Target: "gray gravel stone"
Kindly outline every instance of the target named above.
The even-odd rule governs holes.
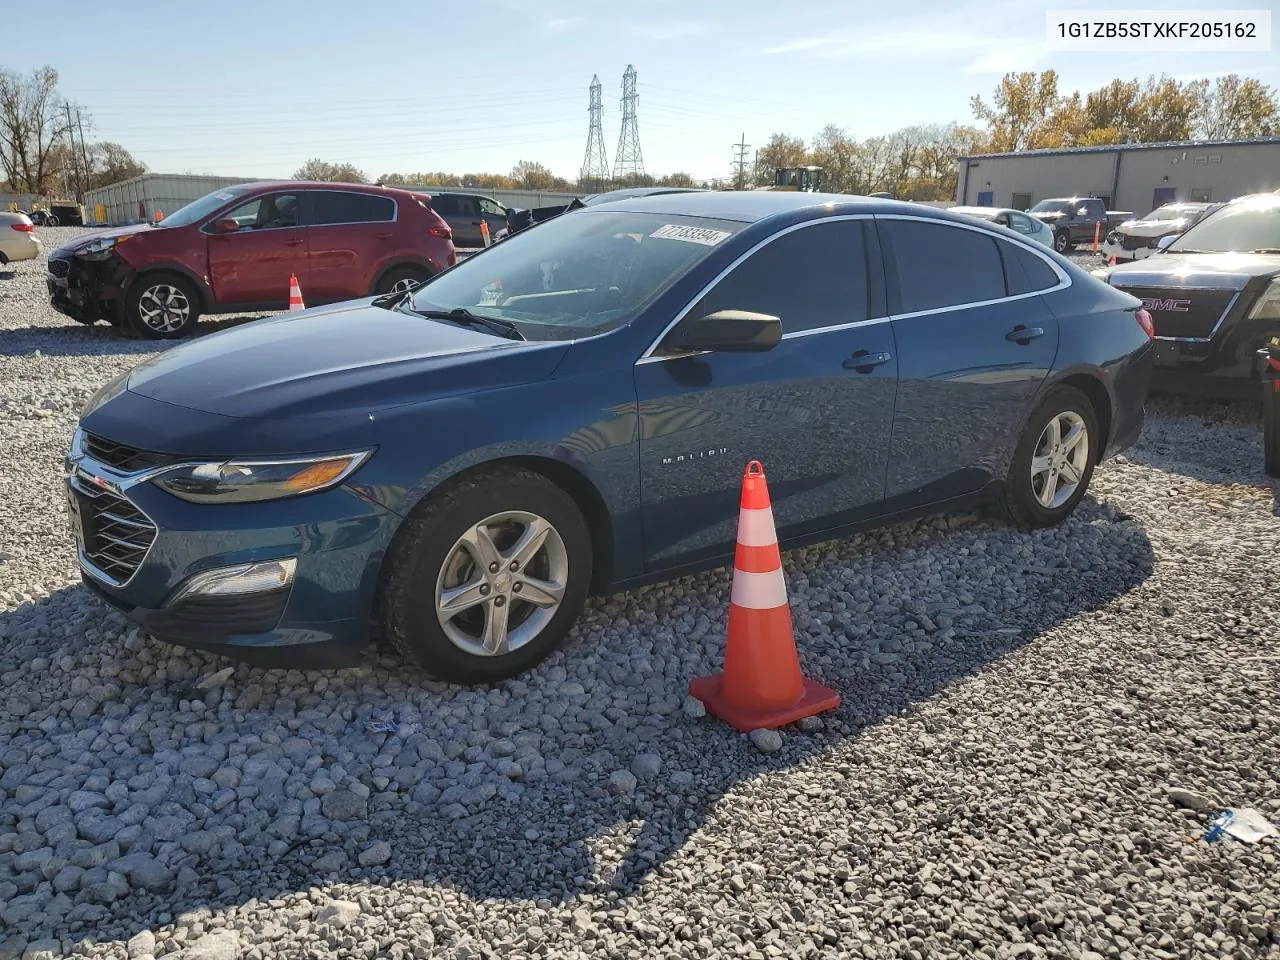
[[[360,851],[357,858],[360,865],[365,867],[385,864],[392,858],[392,848],[388,842],[380,840]]]
[[[367,801],[350,790],[342,789],[337,789],[324,795],[321,801],[321,810],[326,817],[332,820],[347,821],[365,817],[368,812]]]
[[[630,770],[617,770],[610,775],[608,783],[610,791],[619,795],[630,794],[636,789],[638,782],[636,777]]]
[[[361,912],[359,904],[347,901],[331,901],[316,913],[315,918],[317,923],[329,925],[338,928],[346,927],[357,919]]]
[[[129,939],[126,945],[128,956],[132,960],[148,955],[154,955],[156,947],[156,936],[149,930],[144,930]]]
[[[757,729],[748,734],[751,741],[761,753],[770,754],[780,750],[783,743],[782,735],[776,730],[768,729]]]

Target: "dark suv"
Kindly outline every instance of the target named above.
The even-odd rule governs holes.
[[[432,192],[432,208],[445,219],[452,231],[455,245],[460,248],[480,248],[484,246],[481,225],[482,220],[487,222],[491,240],[495,238],[498,232],[507,226],[507,209],[489,197],[477,194],[453,192]]]
[[[136,335],[167,340],[188,335],[201,314],[282,309],[288,305],[291,275],[296,275],[307,304],[334,302],[407,288],[455,264],[456,254],[448,225],[432,208],[429,195],[381,187],[290,181],[241,184],[220,189],[176,211],[158,224],[114,228],[80,237],[49,255],[47,283],[52,307],[84,324],[103,319]]]

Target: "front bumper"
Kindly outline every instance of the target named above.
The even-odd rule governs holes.
[[[1114,257],[1119,262],[1127,262],[1145,259],[1153,255],[1157,248],[1146,246],[1133,249],[1127,249],[1121,244],[1108,241],[1103,243],[1101,250],[1102,256],[1108,260]]]
[[[98,319],[116,321],[121,314],[127,281],[122,261],[113,255],[102,261],[87,261],[60,249],[50,255],[46,281],[51,307],[59,312],[78,320],[91,322]]]
[[[198,505],[179,500],[146,480],[147,473],[124,475],[86,456],[68,464],[67,495],[74,499],[73,516],[80,514],[77,551],[83,578],[92,591],[158,639],[268,666],[317,667],[350,665],[359,661],[369,634],[369,621],[380,565],[399,518],[345,486],[297,498],[248,504]],[[293,578],[286,586],[227,596],[182,595],[194,577],[223,567],[295,559]],[[116,543],[130,541],[118,518],[154,526],[154,536],[139,535],[134,548],[105,546],[113,536]],[[103,510],[92,501],[94,490],[104,491],[108,539],[98,536]],[[124,501],[136,508],[136,514],[120,508]]]

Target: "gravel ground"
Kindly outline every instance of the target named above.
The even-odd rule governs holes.
[[[839,712],[757,743],[704,716],[682,695],[689,678],[716,669],[722,655],[729,573],[723,570],[591,603],[572,643],[529,676],[483,691],[420,681],[387,658],[347,672],[262,671],[165,646],[141,636],[79,586],[59,493],[59,463],[80,406],[95,386],[156,348],[60,318],[46,307],[41,262],[0,272],[0,683],[0,959],[24,957],[687,957],[1266,957],[1280,950],[1280,844],[1197,843],[1218,805],[1254,806],[1280,824],[1279,521],[1254,408],[1155,399],[1141,444],[1097,473],[1093,494],[1063,527],[1028,535],[971,515],[914,523],[788,554],[787,572],[806,671],[844,693]],[[369,733],[369,720],[397,720],[397,734]],[[50,249],[74,230],[42,229]]]

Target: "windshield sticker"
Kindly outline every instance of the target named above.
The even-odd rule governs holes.
[[[710,246],[716,245],[731,236],[730,232],[688,226],[669,224],[662,227],[651,234],[650,238],[657,238],[678,240]]]

